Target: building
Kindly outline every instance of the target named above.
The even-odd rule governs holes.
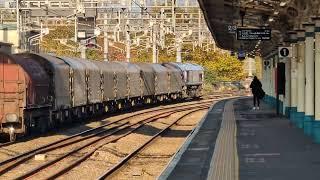
[[[3,52],[11,54],[12,52],[12,44],[11,43],[7,43],[3,42],[0,41],[0,51]]]
[[[12,52],[17,52],[18,46],[18,41],[17,28],[16,24],[0,24],[0,42],[13,45],[12,46]]]

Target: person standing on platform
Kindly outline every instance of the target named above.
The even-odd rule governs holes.
[[[262,99],[264,95],[264,91],[262,89],[262,84],[259,79],[255,76],[254,76],[253,80],[250,85],[251,91],[252,89],[253,99],[253,106],[254,104],[253,110],[259,110],[260,106],[260,99]]]

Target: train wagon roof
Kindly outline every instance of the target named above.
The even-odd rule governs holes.
[[[12,54],[14,55],[10,56],[15,62],[21,66],[30,77],[33,81],[48,82],[49,77],[43,67],[38,62],[33,60],[28,54]]]
[[[74,61],[78,61],[82,63],[83,63],[88,70],[96,72],[100,71],[100,69],[98,65],[93,62],[95,61],[90,61],[85,59],[77,58],[72,58],[76,60]]]
[[[162,64],[152,63],[134,63],[137,65],[141,68],[142,71],[149,71],[159,73],[163,72],[167,72],[167,68],[161,65]]]
[[[122,64],[116,62],[104,61],[90,61],[95,64],[97,64],[95,65],[99,67],[99,69],[100,69],[104,72],[115,72],[119,73],[124,72],[125,74],[126,70],[126,67]]]
[[[126,62],[122,62],[118,61],[113,63],[117,63],[120,64],[125,67],[128,72],[135,72],[140,73],[140,69],[141,71],[140,67],[135,64],[130,63]]]
[[[191,71],[189,70],[198,71],[202,71],[204,70],[202,66],[192,63],[183,63],[173,62],[169,62],[171,63],[166,63],[164,64],[168,64],[178,68],[184,71]]]
[[[50,62],[53,66],[60,65],[64,65],[65,63],[64,61],[54,56],[46,54],[40,53],[39,54],[35,53],[31,53],[31,55],[36,56],[42,57],[43,58]]]
[[[64,61],[68,64],[74,69],[82,70],[85,69],[85,65],[81,62],[69,57],[63,57],[65,56],[61,57],[59,56],[58,58],[62,59]]]

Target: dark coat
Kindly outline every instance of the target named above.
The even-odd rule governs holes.
[[[255,95],[258,95],[262,89],[262,85],[260,81],[257,79],[255,79],[251,82],[250,87],[252,89],[252,93]]]

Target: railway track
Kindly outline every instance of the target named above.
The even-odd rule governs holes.
[[[5,143],[0,143],[0,148],[8,146],[14,144],[16,142],[3,142]]]
[[[181,116],[171,123],[166,127],[159,132],[152,136],[149,140],[145,142],[137,148],[132,151],[131,153],[124,157],[121,161],[116,164],[111,168],[106,170],[102,175],[97,178],[99,180],[103,180],[105,179],[114,173],[122,167],[131,159],[136,155],[143,149],[147,146],[151,144],[155,139],[159,137],[165,133],[173,126],[181,120],[187,116],[195,112],[203,110],[209,107],[202,107],[204,108],[199,108],[191,111]]]
[[[212,95],[207,95],[202,97],[202,100],[208,100],[220,98],[227,97],[231,97],[235,95],[235,92],[227,92],[223,93],[219,93]],[[34,135],[26,137],[21,137],[23,138],[14,142],[8,142],[0,143],[0,148],[2,148],[16,143],[23,142],[30,140],[34,138],[38,137],[38,135]],[[177,102],[173,103],[169,103],[166,105],[171,105],[177,103]],[[148,108],[152,108],[155,106],[151,106]],[[189,100],[189,101],[186,102],[193,102]],[[139,110],[139,108],[136,109]],[[101,120],[100,118],[99,120]]]
[[[99,127],[82,132],[69,137],[43,146],[26,152],[0,162],[0,175],[8,173],[12,170],[16,169],[20,165],[26,162],[36,155],[39,154],[43,154],[57,149],[66,147],[81,142],[85,142],[73,150],[68,152],[63,155],[53,159],[15,178],[16,179],[24,179],[35,175],[58,162],[86,148],[90,147],[86,154],[76,161],[75,161],[59,171],[47,178],[49,179],[53,179],[60,176],[91,156],[95,151],[104,145],[108,143],[116,141],[121,138],[129,134],[138,129],[146,124],[157,120],[163,118],[168,117],[174,113],[192,110],[204,109],[209,107],[213,100],[206,100],[195,103],[191,103],[187,105],[183,105],[172,108],[173,107],[167,107],[161,108],[156,111],[163,111],[165,112],[160,112],[156,115],[148,118],[145,118],[139,121],[134,123],[130,123],[129,119],[136,116],[141,115],[148,113],[155,110],[148,110],[144,112],[138,113],[106,124]],[[119,136],[115,136],[118,132],[130,129],[125,133],[124,133]],[[113,125],[107,129],[102,128],[109,126]],[[105,141],[102,144],[101,141]]]
[[[8,142],[0,143],[0,148],[1,148],[17,143],[30,140],[31,139],[37,136],[33,136],[31,137],[27,137],[17,141],[13,142]],[[209,97],[209,96],[204,98],[201,102],[204,102],[213,100],[219,98],[227,96],[225,95],[216,95]],[[150,112],[154,111],[153,109],[148,109],[146,112],[142,112],[135,114],[131,116],[129,116],[130,118],[136,116]],[[76,136],[80,136],[86,133],[90,133],[92,131],[90,130],[87,130],[89,131],[78,133],[80,134],[76,134]],[[171,109],[169,108],[171,107],[163,107],[158,109],[157,110]],[[102,128],[105,126],[101,126],[102,127],[98,127],[97,129]],[[179,105],[175,107],[179,107],[184,105]],[[191,104],[196,104],[197,102],[193,103]],[[104,125],[106,126],[110,124],[108,124]],[[151,108],[154,108],[152,105]],[[173,104],[169,104],[167,105],[171,105]],[[193,102],[191,101],[190,101],[188,102]],[[95,129],[91,129],[94,130],[96,130]],[[71,136],[70,138],[72,138]],[[0,163],[1,165],[1,161]]]
[[[16,143],[28,141],[39,136],[39,134],[34,134],[26,137],[20,137],[22,138],[18,140],[13,142],[6,142],[0,143],[0,148],[2,148]],[[203,96],[202,99],[203,100],[207,100],[219,98],[225,97],[229,97],[233,95],[233,94],[229,92],[227,93],[218,93],[214,95]],[[180,102],[178,101],[171,103],[173,102],[166,103],[166,105],[172,105]],[[148,107],[146,108],[152,108],[156,107],[152,105]],[[136,110],[140,110],[140,107],[136,107],[134,111]],[[188,100],[185,102],[192,102],[192,100]],[[96,120],[102,120],[101,117]],[[111,115],[118,115],[119,111],[118,113]],[[124,111],[120,112],[123,113],[123,112]],[[106,116],[103,117],[107,118],[106,117]],[[133,111],[128,111],[131,112]],[[94,119],[96,119],[95,117]]]

